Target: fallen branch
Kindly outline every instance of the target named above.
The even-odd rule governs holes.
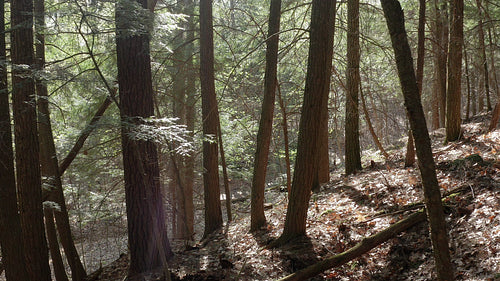
[[[348,262],[366,253],[372,249],[394,237],[409,228],[425,220],[426,219],[426,215],[423,209],[394,224],[382,231],[371,236],[367,237],[362,240],[352,248],[344,252],[334,256],[329,257],[322,261],[296,272],[281,279],[279,281],[305,280],[305,279],[313,277],[331,268],[339,266]]]

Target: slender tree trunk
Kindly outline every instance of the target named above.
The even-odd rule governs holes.
[[[489,77],[489,73],[486,53],[485,38],[483,24],[483,16],[482,9],[481,0],[476,0],[478,11],[479,18],[478,27],[478,31],[479,49],[481,57],[481,62],[482,70],[484,81],[484,90],[486,98],[486,102],[487,110],[491,112],[492,108],[489,91],[490,91]]]
[[[436,73],[437,89],[437,102],[439,105],[439,127],[445,127],[446,105],[446,86],[447,70],[446,65],[447,61],[448,41],[448,27],[447,4],[445,0],[434,0],[435,21],[434,38],[435,43],[433,45],[435,59],[434,64]]]
[[[81,262],[72,237],[69,221],[69,216],[66,205],[63,192],[56,151],[51,127],[47,86],[38,74],[36,80],[36,92],[38,96],[38,114],[40,153],[41,174],[44,180],[42,184],[51,188],[48,196],[48,200],[55,202],[59,205],[60,211],[53,213],[51,211],[45,212],[45,216],[50,225],[46,224],[47,235],[52,234],[51,227],[56,226],[53,221],[53,217],[55,216],[60,239],[72,273],[72,280],[77,281],[83,281],[86,277],[86,273]],[[35,0],[35,20],[36,40],[35,47],[36,67],[39,72],[43,71],[45,66],[45,38],[44,34],[45,26],[44,15],[45,17],[44,0]],[[50,246],[52,258],[54,262],[54,269],[60,271],[57,275],[62,278],[67,280],[66,271],[62,277],[62,271],[55,266],[55,262],[60,259],[54,255],[60,255],[58,241],[52,237]],[[47,218],[48,214],[51,218]]]
[[[421,175],[427,213],[429,223],[438,280],[445,280],[449,281],[454,280],[453,268],[451,263],[446,225],[438,182],[435,169],[435,165],[432,153],[430,140],[419,95],[419,91],[413,67],[413,62],[404,25],[404,15],[398,0],[381,0],[395,54],[397,68],[409,120],[415,142],[419,168]]]
[[[348,24],[347,39],[347,73],[346,86],[347,90],[346,103],[345,136],[345,171],[347,175],[352,174],[362,169],[361,162],[361,156],[359,138],[359,87],[360,83],[359,64],[360,60],[359,39],[359,0],[352,0],[347,2],[348,8]]]
[[[185,14],[189,15],[187,20],[186,47],[186,69],[187,73],[186,82],[186,127],[189,132],[190,141],[194,141],[194,135],[196,115],[195,104],[196,106],[196,86],[195,82],[196,76],[193,63],[194,47],[193,42],[195,38],[194,8],[194,4],[193,0],[185,0]],[[184,181],[185,209],[186,226],[187,230],[186,237],[190,240],[194,240],[194,210],[193,191],[195,175],[194,171],[195,155],[192,153],[185,157],[185,177]]]
[[[203,169],[204,191],[205,213],[205,225],[204,238],[222,226],[222,214],[221,209],[218,164],[217,130],[218,122],[218,110],[215,90],[214,69],[213,27],[212,16],[212,0],[200,0],[200,70],[201,84],[202,106],[203,132],[205,138],[213,138],[213,141],[204,139],[203,144]]]
[[[136,140],[131,134],[131,130],[141,123],[143,118],[147,118],[154,115],[154,107],[149,45],[149,32],[147,24],[147,18],[152,16],[147,9],[147,0],[138,0],[139,7],[135,5],[134,0],[122,0],[117,2],[116,11],[116,33],[118,78],[120,102],[120,112],[122,120],[122,138],[123,158],[130,256],[130,264],[128,274],[130,278],[159,267],[166,268],[166,259],[173,255],[167,236],[159,176],[158,157],[156,145],[150,140]],[[143,23],[143,29],[137,32],[137,22]]]
[[[67,276],[63,262],[62,256],[60,250],[57,235],[56,226],[54,221],[53,210],[45,207],[44,212],[45,223],[46,228],[46,232],[48,243],[50,255],[51,257],[54,274],[56,281],[65,281],[69,280]]]
[[[466,120],[469,120],[470,116],[471,98],[471,92],[470,79],[468,61],[467,52],[466,48],[465,43],[464,41],[463,52],[464,56],[465,66],[467,93],[466,113]]]
[[[22,66],[32,66],[34,62],[33,37],[33,0],[12,0],[11,5],[11,44],[13,96],[14,128],[16,149],[15,148],[16,162],[17,184],[23,243],[25,247],[26,265],[31,280],[47,281],[51,279],[51,275],[48,260],[48,251],[44,228],[39,160],[39,146],[37,135],[35,88],[32,69],[27,69]]]
[[[461,135],[461,87],[462,65],[463,28],[463,9],[464,5],[463,0],[455,0],[451,2],[452,19],[451,20],[450,37],[448,67],[448,84],[446,122],[446,141],[455,141],[459,139]]]
[[[275,97],[277,85],[277,71],[278,51],[281,9],[281,0],[272,0],[270,5],[268,34],[266,56],[266,67],[264,81],[264,95],[259,126],[259,130],[257,136],[257,143],[253,171],[251,203],[251,231],[258,230],[266,225],[266,219],[264,213],[264,197],[270,141],[271,143]]]
[[[375,144],[380,151],[384,156],[386,159],[390,156],[389,155],[383,147],[374,129],[367,109],[366,104],[365,98],[362,90],[362,86],[360,84],[360,97],[362,105],[363,113],[371,135]]]
[[[294,175],[283,233],[275,243],[276,246],[285,243],[296,237],[306,235],[306,225],[307,213],[311,191],[318,163],[320,127],[315,121],[322,117],[323,103],[327,103],[331,75],[333,47],[333,33],[335,0],[313,0],[310,30],[310,42],[307,73],[302,112],[300,120],[297,153]]]
[[[287,191],[289,195],[291,191],[291,183],[292,179],[291,174],[291,165],[289,149],[288,127],[287,114],[286,108],[282,97],[281,88],[278,82],[277,85],[279,103],[282,115],[282,125],[284,142],[285,156],[286,173],[287,177],[286,182],[287,180]]]
[[[222,138],[222,134],[220,122],[220,118],[218,121],[218,141],[220,152],[221,162],[223,175],[224,189],[226,197],[225,206],[226,204],[226,210],[228,222],[232,221],[231,201],[232,199],[231,192],[229,184],[229,180],[227,171],[227,167],[226,163],[223,143]]]
[[[22,242],[22,235],[20,219],[18,211],[14,164],[14,157],[12,145],[12,141],[11,122],[9,108],[9,94],[7,82],[7,74],[5,28],[4,7],[5,3],[0,3],[0,184],[0,229],[0,243],[2,256],[5,269],[5,276],[7,281],[29,281],[26,266],[24,245]],[[6,229],[10,231],[2,231]]]
[[[418,23],[417,62],[416,77],[419,90],[419,95],[422,95],[423,80],[423,76],[425,53],[425,33],[426,11],[426,0],[419,0],[419,19]],[[410,130],[408,133],[408,141],[406,154],[405,161],[405,167],[410,167],[414,165],[415,161],[415,154],[414,143],[413,137]]]

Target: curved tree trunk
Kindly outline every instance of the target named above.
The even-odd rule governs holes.
[[[420,99],[418,87],[414,71],[411,50],[408,44],[406,32],[404,25],[404,15],[398,0],[381,0],[395,55],[396,62],[408,117],[415,142],[418,161],[418,165],[421,175],[428,220],[430,225],[430,234],[434,252],[434,256],[438,280],[444,281],[445,280],[449,281],[454,280],[448,242],[448,238],[440,191],[437,179],[434,161],[431,148],[431,144]]]
[[[265,226],[266,222],[264,211],[264,198],[266,178],[270,143],[271,141],[275,98],[275,94],[277,86],[277,69],[278,53],[279,35],[281,11],[281,0],[272,0],[270,6],[268,33],[266,55],[266,67],[264,81],[264,94],[257,138],[257,143],[253,169],[251,204],[251,231],[255,231]]]

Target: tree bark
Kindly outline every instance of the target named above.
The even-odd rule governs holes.
[[[4,3],[0,4],[0,184],[0,225],[0,243],[5,271],[5,276],[7,281],[23,281],[28,280],[28,273],[26,269],[25,252],[22,240],[22,233],[19,213],[18,208],[16,187],[14,165],[14,157],[12,145],[11,119],[9,109],[9,94],[7,82],[6,43],[5,32]]]
[[[44,228],[43,217],[41,182],[39,163],[39,146],[37,135],[35,88],[32,65],[34,64],[33,35],[33,0],[11,0],[11,44],[13,96],[13,101],[16,167],[18,196],[22,230],[22,236],[25,252],[27,270],[31,280],[47,281],[51,279],[51,275],[48,260],[48,251]]]
[[[394,237],[409,228],[425,220],[425,212],[420,211],[392,225],[386,229],[378,233],[363,239],[351,249],[336,255],[329,257],[324,260],[285,277],[278,280],[280,281],[301,281],[315,276],[327,270],[344,264],[368,252],[372,249]]]
[[[481,60],[482,71],[484,80],[484,88],[486,99],[487,104],[486,104],[488,112],[492,110],[492,108],[489,91],[490,90],[489,77],[489,73],[487,60],[486,53],[485,38],[483,24],[483,16],[482,9],[481,0],[476,0],[478,11],[479,20],[478,25],[478,31],[479,49]]]
[[[347,90],[346,97],[345,140],[345,173],[348,175],[362,169],[361,162],[361,156],[359,138],[359,87],[360,83],[359,64],[360,60],[359,37],[359,0],[347,1],[348,18],[347,45],[347,73],[346,86]]]
[[[434,30],[434,41],[433,48],[435,56],[434,59],[434,64],[436,76],[436,90],[437,90],[435,102],[439,105],[439,127],[445,127],[446,97],[446,90],[447,68],[446,68],[448,45],[448,26],[447,5],[445,0],[434,0],[435,23]]]
[[[117,2],[116,11],[116,34],[118,77],[120,104],[120,113],[122,121],[122,138],[123,158],[130,256],[129,278],[159,267],[166,268],[166,259],[173,255],[167,236],[165,225],[165,218],[159,179],[158,155],[156,146],[152,140],[136,140],[130,130],[142,122],[142,118],[147,118],[154,115],[154,107],[149,45],[149,32],[146,18],[153,16],[147,9],[147,0],[137,0],[138,6],[134,4],[135,0],[123,0]],[[142,23],[143,29],[137,31],[137,22]]]
[[[279,36],[281,12],[281,0],[272,0],[270,4],[269,22],[266,55],[266,67],[264,81],[264,94],[259,125],[259,130],[257,136],[257,143],[254,161],[253,171],[251,203],[251,221],[250,230],[254,231],[258,230],[266,225],[266,219],[264,213],[264,198],[269,150],[272,134],[273,116],[274,112],[275,94],[277,86],[277,71]]]
[[[425,33],[426,11],[426,0],[419,0],[419,17],[418,22],[417,57],[417,62],[416,77],[419,90],[419,95],[422,95],[423,80],[423,76],[425,53]],[[405,167],[410,167],[414,165],[415,161],[415,153],[413,136],[411,134],[411,130],[408,133],[408,141],[406,154],[405,159]]]
[[[452,17],[451,21],[448,66],[448,90],[447,95],[446,128],[446,141],[455,141],[459,139],[461,135],[461,87],[462,65],[463,28],[463,11],[464,5],[463,0],[453,0],[451,4]]]
[[[49,223],[46,226],[48,236],[53,234],[51,228],[55,226],[53,218],[55,216],[60,239],[72,273],[72,280],[77,281],[83,281],[86,277],[86,273],[81,262],[72,237],[68,213],[64,197],[61,178],[58,165],[57,155],[55,147],[50,118],[48,95],[46,83],[41,79],[41,75],[36,75],[36,92],[38,96],[38,122],[40,149],[40,161],[41,173],[43,180],[41,185],[48,186],[50,190],[47,199],[58,204],[60,208],[59,212],[45,211],[44,213],[46,218]],[[45,14],[45,9],[44,0],[36,0],[34,9],[35,13],[36,49],[35,55],[37,71],[44,72],[45,64],[45,22],[44,18]],[[59,271],[55,276],[60,280],[67,280],[66,272],[56,267],[56,263],[60,258],[60,254],[58,240],[53,237],[49,237],[50,249],[51,255],[54,262],[54,270]]]
[[[51,257],[54,274],[56,281],[67,281],[69,280],[67,276],[59,246],[57,235],[56,226],[54,221],[53,210],[45,207],[44,212],[45,224],[46,228],[46,232],[48,243],[50,255]]]
[[[229,184],[229,180],[227,171],[227,167],[225,158],[224,147],[222,139],[222,134],[220,122],[220,118],[218,121],[218,141],[220,152],[221,162],[223,177],[224,188],[226,199],[225,204],[228,223],[229,222],[233,221],[232,220],[231,199],[232,201],[231,190]]]
[[[311,191],[318,163],[319,143],[319,124],[315,121],[320,119],[324,108],[323,104],[327,102],[329,89],[332,64],[333,42],[333,16],[335,8],[335,0],[313,0],[312,5],[308,66],[302,111],[300,120],[297,153],[293,180],[283,233],[278,240],[273,243],[277,246],[287,242],[296,237],[306,235],[306,225],[307,213]]]
[[[200,74],[201,84],[202,106],[203,132],[205,138],[213,138],[212,142],[204,138],[203,145],[203,171],[204,191],[205,213],[205,226],[204,237],[207,237],[209,234],[222,227],[222,214],[221,209],[218,164],[217,130],[218,122],[218,110],[215,90],[214,71],[213,25],[212,18],[212,0],[200,0]]]
[[[288,116],[284,102],[282,96],[280,84],[277,81],[278,98],[282,116],[282,122],[281,122],[283,133],[283,138],[285,154],[285,159],[286,173],[287,177],[286,179],[287,187],[287,191],[289,195],[291,192],[291,183],[292,179],[291,172],[291,165],[289,149],[288,126],[287,116]]]
[[[408,117],[415,142],[418,161],[418,165],[421,175],[428,220],[430,225],[430,234],[434,252],[434,256],[438,280],[445,280],[452,281],[454,278],[450,256],[446,226],[440,192],[436,174],[434,161],[431,148],[431,144],[419,95],[419,91],[413,67],[413,62],[404,25],[404,15],[398,0],[381,0],[395,55],[396,62]]]

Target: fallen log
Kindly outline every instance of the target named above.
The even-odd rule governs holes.
[[[392,225],[379,233],[372,235],[363,239],[352,248],[346,251],[328,258],[278,280],[281,281],[298,281],[313,277],[329,269],[342,265],[368,252],[372,249],[385,242],[411,227],[425,220],[426,220],[426,214],[423,209]]]

